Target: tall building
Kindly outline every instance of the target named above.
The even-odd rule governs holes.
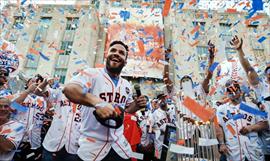
[[[109,11],[113,8],[117,8],[128,12],[130,8],[138,10],[156,8],[162,10],[164,5],[164,1],[158,0],[151,0],[147,1],[137,0],[130,0],[102,1],[92,0],[90,1],[76,1],[73,3],[56,3],[52,4],[44,3],[36,4],[31,6],[18,8],[17,3],[12,3],[5,6],[2,10],[5,16],[2,27],[2,35],[8,40],[16,45],[20,55],[20,65],[19,69],[28,75],[33,75],[37,73],[58,76],[61,83],[65,83],[80,69],[85,66],[94,67],[104,62],[104,53],[107,41],[109,21],[112,17]],[[259,18],[253,21],[247,22],[246,17],[248,13],[246,12],[233,11],[201,10],[195,7],[186,7],[190,4],[181,0],[173,1],[168,17],[161,17],[163,30],[164,47],[168,47],[171,42],[173,53],[170,74],[178,87],[180,78],[184,75],[191,75],[195,82],[199,82],[204,78],[208,59],[207,43],[209,39],[215,44],[218,50],[215,62],[221,62],[229,58],[237,52],[229,45],[229,41],[235,33],[244,39],[244,50],[248,57],[253,60],[259,69],[262,70],[270,59],[269,20],[269,16],[262,12],[258,12]],[[136,77],[131,73],[127,77],[130,81],[135,82],[142,83],[142,90],[153,98],[155,90],[162,90],[162,75],[158,78]],[[141,17],[137,17],[138,22],[144,24]],[[135,44],[133,48],[137,51],[138,46]],[[266,40],[261,41],[265,36]]]

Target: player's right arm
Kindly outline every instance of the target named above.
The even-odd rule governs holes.
[[[239,38],[235,35],[231,42],[230,42],[233,47],[237,50],[240,62],[247,75],[248,80],[251,85],[254,86],[258,85],[259,83],[259,77],[255,70],[254,69],[250,64],[248,60],[245,57],[245,56],[244,52],[242,48],[243,42],[242,37],[239,41]]]
[[[219,149],[220,153],[225,154],[225,155],[229,154],[229,148],[226,146],[224,136],[223,128],[219,125],[218,124],[215,128],[216,132],[216,136],[218,140],[220,146]]]
[[[169,77],[169,63],[171,51],[171,43],[169,47],[169,48],[165,50],[165,60],[167,63],[165,64],[163,76],[163,81],[166,86],[168,93],[171,93],[173,89],[173,83]]]

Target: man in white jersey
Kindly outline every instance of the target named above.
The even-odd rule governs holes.
[[[15,46],[12,44],[2,39],[0,39],[0,46],[3,46],[0,50],[0,111],[0,160],[7,161],[11,161],[15,153],[15,151],[19,145],[22,138],[24,134],[25,128],[24,124],[20,122],[15,120],[11,120],[10,116],[11,116],[12,113],[16,111],[16,110],[11,107],[10,106],[12,98],[12,93],[7,87],[7,79],[10,73],[15,71],[18,67],[19,64],[18,57],[14,54],[15,50]],[[21,97],[20,95],[19,97],[12,101],[20,101]]]
[[[258,132],[268,128],[267,122],[263,120],[260,116],[252,114],[243,108],[244,106],[248,106],[254,109],[257,109],[255,104],[247,103],[242,101],[242,96],[241,98],[242,93],[239,85],[237,81],[229,80],[226,83],[226,91],[230,102],[220,106],[217,110],[217,118],[219,126],[223,130],[224,134],[220,132],[217,136],[220,146],[220,152],[221,152],[227,155],[227,160],[229,161],[233,160],[234,161],[260,161],[264,160],[264,157],[261,146],[259,145],[259,141]],[[225,137],[225,142],[223,141]]]
[[[120,77],[121,70],[127,64],[128,46],[121,41],[113,41],[110,45],[107,56],[106,65],[105,69],[100,69],[88,68],[82,71],[76,76],[71,81],[64,89],[64,93],[68,99],[75,103],[82,104],[82,115],[81,136],[79,142],[78,156],[83,160],[87,160],[92,161],[96,160],[109,161],[115,161],[130,160],[133,154],[130,146],[123,134],[123,125],[116,129],[104,126],[96,119],[99,118],[104,119],[115,118],[119,118],[119,111],[114,109],[114,106],[119,107],[119,106],[125,108],[125,112],[132,113],[136,112],[137,110],[146,106],[146,100],[145,96],[141,96],[133,101],[132,96],[132,91],[130,83],[126,80]],[[107,123],[114,123],[110,119]],[[96,117],[93,113],[95,111],[97,118]]]
[[[33,93],[35,90],[37,85],[41,83],[43,81],[43,77],[38,74],[34,77],[29,79],[26,84],[25,89],[31,91],[28,95],[24,95],[25,99],[24,100],[21,104],[26,107],[28,107],[28,111],[26,112],[17,112],[16,119],[23,122],[26,126],[26,132],[23,138],[22,142],[19,147],[19,151],[15,154],[14,160],[17,161],[23,160],[28,161],[36,160],[37,161],[41,160],[41,151],[42,153],[41,144],[41,131],[46,111],[47,111],[47,103],[44,97],[42,97],[38,96]]]
[[[45,79],[38,87],[39,91],[35,91],[40,95],[46,95],[49,103],[51,104],[54,113],[52,122],[50,127],[46,134],[42,145],[44,146],[42,157],[42,161],[60,161],[64,160],[75,161],[80,160],[77,155],[77,151],[79,147],[78,141],[80,134],[79,130],[81,125],[81,111],[80,113],[81,106],[73,103],[68,100],[62,92],[62,87],[53,89],[53,88],[48,87],[46,91],[44,90],[50,83],[50,85],[54,84],[54,79]]]
[[[235,36],[234,37],[231,42],[231,43],[235,48],[238,52],[239,59],[242,66],[247,76],[249,82],[254,90],[255,90],[257,98],[257,104],[260,109],[264,111],[268,112],[268,123],[269,125],[269,121],[270,115],[269,117],[270,108],[270,104],[269,100],[270,94],[270,67],[266,67],[265,71],[264,72],[266,79],[267,80],[261,82],[258,75],[254,69],[250,64],[248,60],[248,59],[245,58],[245,54],[242,48],[243,42],[243,40],[238,38],[239,37]],[[259,133],[260,139],[260,145],[262,145],[264,154],[265,156],[265,160],[269,160],[270,158],[270,130],[268,129],[264,130]],[[268,97],[268,102],[267,100]]]

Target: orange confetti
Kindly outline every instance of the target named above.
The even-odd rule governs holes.
[[[7,134],[12,132],[12,130],[11,129],[7,129],[2,131],[1,130],[1,135]]]
[[[184,145],[185,144],[185,140],[184,139],[180,139],[177,141],[177,145]]]
[[[193,47],[198,45],[199,44],[199,40],[197,40],[192,44],[189,43],[190,46]]]
[[[235,129],[234,131],[233,127],[229,124],[226,126],[233,136],[236,134]]]
[[[140,56],[144,56],[145,54],[145,50],[143,42],[140,40],[136,42],[138,43],[137,44],[139,48],[140,53],[139,54]]]
[[[211,96],[215,93],[216,89],[216,87],[212,87],[209,93],[209,96]]]
[[[166,0],[164,6],[162,14],[165,18],[167,16],[170,10],[171,4],[172,1],[170,0]]]
[[[200,26],[198,25],[194,27],[194,29],[189,33],[192,34],[193,34],[199,30]]]
[[[226,12],[229,13],[236,13],[237,11],[237,10],[232,8],[228,8]]]
[[[95,64],[95,68],[104,68],[106,66],[103,64]]]
[[[57,53],[60,54],[65,52],[65,50],[56,50]]]
[[[95,143],[97,141],[94,139],[89,137],[85,139],[87,140],[87,141]]]
[[[1,48],[3,49],[1,50],[6,50],[6,49],[8,45],[8,44],[4,42],[5,43],[3,43]]]
[[[189,97],[186,97],[183,102],[183,105],[186,107],[193,113],[197,116],[203,121],[205,122],[210,120],[214,115],[215,113],[204,108],[204,107],[199,104],[194,100]]]
[[[196,0],[191,0],[189,3],[189,5],[191,5],[196,4]]]
[[[36,55],[39,55],[39,51],[36,50],[32,48],[31,49],[30,47],[29,52]]]
[[[248,25],[253,21],[263,18],[263,15],[257,15],[253,17],[252,17],[244,22],[246,23],[244,24]]]

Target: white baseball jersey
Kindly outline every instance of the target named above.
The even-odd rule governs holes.
[[[52,152],[56,152],[60,150],[65,146],[66,151],[70,154],[76,154],[79,147],[78,142],[80,134],[79,129],[80,129],[81,121],[81,111],[80,113],[81,106],[79,105],[74,104],[69,101],[62,92],[62,89],[53,89],[49,88],[48,93],[49,91],[49,100],[52,104],[54,109],[54,114],[52,122],[50,127],[44,139],[43,144],[44,148],[49,151]]]
[[[249,134],[245,135],[241,135],[239,132],[243,126],[252,125],[262,120],[261,118],[255,115],[246,112],[242,110],[239,109],[240,105],[239,103],[236,107],[230,103],[226,103],[228,104],[221,105],[217,110],[217,116],[218,122],[223,129],[225,136],[226,144],[230,150],[229,155],[227,158],[228,161],[244,161],[245,157],[249,160],[256,161],[260,161],[264,160],[264,156],[263,155],[261,146],[259,145],[259,141],[258,134],[255,132],[250,132]],[[233,119],[235,115],[241,115],[239,114],[243,115],[243,118]],[[250,104],[244,103],[251,107],[256,108],[256,105],[252,104]]]
[[[155,138],[154,142],[155,148],[155,155],[158,160],[161,156],[162,148],[164,137],[164,135],[160,133],[165,133],[166,127],[166,126],[169,122],[168,117],[169,117],[166,111],[163,110],[159,108],[153,112],[151,120],[152,126],[155,133]]]
[[[81,136],[79,140],[79,144],[78,155],[81,159],[86,160],[101,160],[107,155],[111,148],[115,150],[119,156],[125,159],[130,158],[131,148],[129,144],[123,134],[123,125],[117,129],[108,128],[102,125],[98,122],[93,114],[94,109],[96,108],[92,107],[82,106],[82,117]],[[71,80],[71,82],[79,85],[86,90],[92,94],[109,103],[118,104],[123,107],[132,102],[133,102],[132,96],[132,92],[130,83],[126,80],[120,77],[116,87],[110,77],[106,72],[105,69],[101,69],[87,68],[81,72]]]
[[[25,125],[22,123],[15,121],[10,121],[0,126],[0,135],[5,137],[7,139],[12,142],[16,149],[7,153],[0,153],[0,160],[3,161],[8,161],[12,160],[13,157],[15,153],[15,151],[18,147],[22,139],[25,132]]]
[[[42,97],[31,94],[27,96],[22,105],[29,108],[27,111],[28,112],[22,112],[18,111],[17,115],[14,117],[21,122],[25,123],[26,129],[26,134],[24,135],[23,142],[28,142],[31,144],[31,148],[34,149],[41,147],[41,130],[43,123],[44,118],[47,106],[47,104],[44,98]]]
[[[264,82],[258,84],[257,87],[254,87],[255,93],[256,91],[257,98],[261,101],[265,108],[264,110],[268,113],[268,117],[265,119],[268,120],[268,124],[270,125],[270,103],[269,101],[265,101],[262,99],[270,96],[270,85],[268,83]],[[260,137],[261,145],[263,145],[263,150],[264,154],[266,154],[270,155],[270,128],[267,130],[263,130],[265,131],[260,132]]]
[[[150,125],[150,119],[152,114],[150,110],[146,111],[145,112],[145,116],[144,114],[143,116],[141,111],[137,111],[136,114],[137,119],[142,132],[141,140],[140,144],[143,146],[146,146],[150,144],[151,143],[153,143],[153,140],[151,134],[150,135],[148,129]]]

